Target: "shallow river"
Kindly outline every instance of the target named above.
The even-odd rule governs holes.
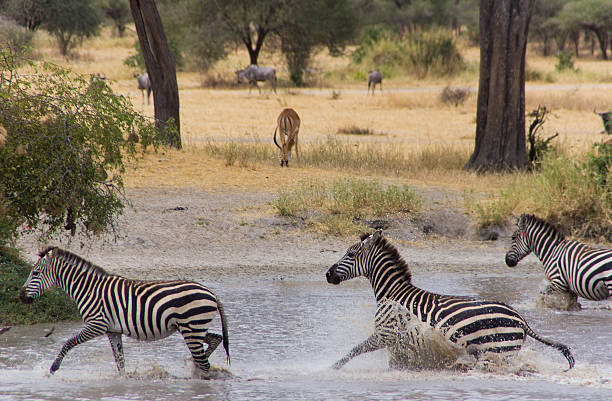
[[[325,283],[325,269],[295,273],[253,269],[229,276],[217,271],[203,268],[198,279],[209,285],[223,301],[229,322],[232,378],[204,381],[192,379],[188,351],[180,335],[176,334],[161,341],[146,343],[124,338],[127,377],[118,377],[107,337],[102,337],[74,348],[65,358],[60,370],[54,376],[48,375],[48,369],[64,341],[79,330],[80,323],[59,324],[47,339],[43,336],[51,325],[14,327],[0,337],[0,400],[299,400],[593,400],[612,400],[612,311],[600,308],[601,304],[582,302],[584,309],[579,312],[556,312],[536,308],[535,299],[541,280],[539,272],[528,273],[524,270],[507,270],[484,274],[475,269],[471,272],[413,270],[414,284],[436,292],[483,297],[507,302],[522,312],[534,330],[541,335],[569,345],[576,359],[576,368],[566,373],[567,362],[560,353],[529,338],[521,352],[496,366],[464,372],[448,371],[392,371],[388,369],[386,351],[380,351],[356,358],[339,371],[329,368],[332,364],[372,332],[375,307],[371,288],[365,280],[359,279],[335,287]],[[220,346],[210,359],[214,366],[226,367],[224,350]],[[221,332],[218,318],[213,331]]]

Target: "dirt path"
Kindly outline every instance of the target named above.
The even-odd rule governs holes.
[[[270,274],[289,274],[294,269],[319,269],[323,272],[343,254],[346,249],[357,238],[340,238],[327,236],[309,231],[300,221],[292,221],[274,216],[267,203],[273,195],[260,192],[217,191],[213,192],[201,189],[140,189],[128,191],[128,197],[132,204],[120,219],[117,242],[96,240],[90,241],[81,249],[79,239],[66,240],[54,242],[115,273],[134,278],[189,278],[200,268],[259,270],[269,268]],[[503,266],[504,245],[506,241],[476,241],[468,218],[448,205],[449,201],[437,200],[416,223],[401,219],[384,221],[386,234],[397,244],[405,258],[412,266],[443,267]],[[34,235],[21,238],[19,244],[28,260],[35,262],[40,245]],[[441,195],[433,191],[423,195],[430,200]]]

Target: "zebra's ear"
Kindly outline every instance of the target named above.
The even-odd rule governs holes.
[[[518,220],[517,225],[519,229],[523,229],[525,227],[527,220],[527,218],[530,216],[524,213],[523,213]]]

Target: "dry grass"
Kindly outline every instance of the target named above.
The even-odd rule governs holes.
[[[419,80],[412,77],[403,77],[385,81],[385,91],[382,95],[366,96],[367,83],[353,80],[347,72],[349,67],[348,57],[333,58],[324,51],[315,57],[313,66],[321,81],[331,86],[324,89],[279,89],[277,94],[270,93],[268,85],[263,85],[264,94],[249,93],[246,85],[238,89],[202,89],[203,75],[192,72],[180,72],[178,76],[180,92],[183,152],[168,150],[158,155],[150,154],[134,169],[128,171],[126,181],[127,187],[150,186],[194,186],[214,189],[249,188],[273,191],[286,183],[315,176],[325,180],[348,176],[341,168],[297,166],[281,170],[275,161],[255,161],[227,166],[225,160],[213,157],[203,151],[207,143],[248,143],[259,141],[270,146],[273,152],[272,136],[277,115],[283,107],[294,107],[301,117],[300,146],[325,142],[329,136],[340,136],[354,146],[374,145],[380,149],[397,151],[408,157],[415,154],[429,154],[422,163],[444,157],[444,149],[452,148],[469,154],[474,144],[476,96],[470,96],[465,103],[456,107],[448,107],[440,102],[439,95],[445,86],[477,87],[478,72],[473,68],[455,79]],[[555,84],[528,83],[526,97],[527,111],[544,104],[557,116],[545,124],[543,135],[559,132],[559,143],[570,149],[582,150],[601,138],[602,122],[592,111],[594,106],[602,110],[612,107],[609,89],[594,89],[584,82],[597,83],[611,74],[612,67],[598,60],[577,60],[576,65],[582,72],[555,76]],[[123,65],[123,59],[132,54],[136,35],[130,30],[124,39],[114,38],[106,28],[102,36],[86,41],[73,58],[66,60],[59,55],[55,42],[41,30],[37,32],[34,39],[35,55],[61,65],[65,65],[82,74],[103,73],[110,79],[114,90],[131,98],[137,109],[148,115],[153,116],[153,105],[143,105],[130,69]],[[454,169],[412,169],[409,177],[391,174],[383,179],[416,185],[459,189],[474,188],[478,190],[504,188],[508,178],[497,176],[479,176]],[[239,49],[217,65],[210,74],[220,81],[234,79],[234,70],[244,66],[249,58]],[[275,66],[281,79],[288,76],[281,54],[263,52],[260,64]],[[554,73],[555,58],[542,58],[528,54],[528,64],[539,71]],[[365,127],[381,135],[336,135],[339,129],[350,126]],[[479,49],[462,47],[462,52],[467,62],[477,66]],[[340,91],[342,95],[334,99],[330,98],[331,89]],[[359,175],[380,176],[385,172],[371,171]]]

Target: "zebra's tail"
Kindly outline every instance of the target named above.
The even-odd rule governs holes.
[[[217,300],[217,306],[219,313],[221,321],[222,329],[223,340],[222,340],[224,348],[226,352],[227,360],[228,365],[230,365],[229,342],[228,332],[227,327],[227,321],[222,304],[218,298]]]
[[[526,334],[539,341],[560,351],[565,357],[568,361],[569,365],[568,371],[574,367],[575,361],[568,346],[542,338],[537,334],[528,326],[526,322],[524,324],[525,326]]]
[[[276,139],[276,135],[278,127],[276,127],[274,133],[274,137],[273,135],[275,145],[280,149],[282,150],[281,146],[279,146]]]

